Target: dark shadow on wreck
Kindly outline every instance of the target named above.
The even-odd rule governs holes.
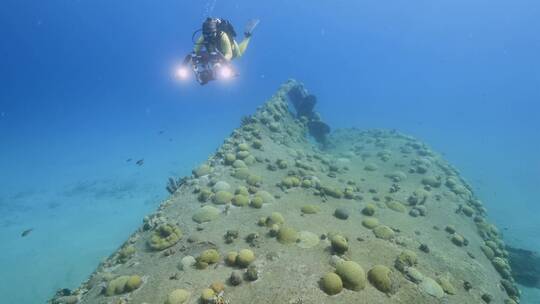
[[[296,112],[295,114],[297,118],[304,122],[307,126],[310,135],[324,148],[328,145],[327,136],[330,132],[330,127],[325,123],[322,120],[319,113],[314,110],[317,100],[316,96],[308,93],[306,89],[302,86],[295,86],[288,93],[289,102],[293,105]]]
[[[510,247],[512,246],[507,246],[508,254],[509,252],[510,263],[512,270],[512,274],[517,283],[527,287],[540,289],[540,255],[536,252],[525,249]]]

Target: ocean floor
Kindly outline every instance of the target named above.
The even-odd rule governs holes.
[[[3,159],[2,166],[10,175],[2,176],[0,180],[4,186],[0,191],[0,241],[3,245],[0,263],[3,274],[10,279],[0,286],[1,302],[27,304],[42,303],[60,288],[76,286],[95,269],[102,259],[118,249],[119,245],[139,226],[146,214],[156,209],[160,201],[169,195],[165,189],[167,177],[190,174],[191,168],[202,160],[201,151],[211,151],[220,140],[209,137],[199,141],[191,138],[191,147],[180,141],[169,141],[169,134],[161,135],[156,131],[140,135],[138,139],[157,149],[137,148],[137,143],[117,141],[119,148],[102,155],[89,156],[78,152],[77,147],[68,146],[66,151],[55,151],[56,154],[47,155],[44,148],[40,156],[44,160],[25,161],[21,156],[19,161],[10,163]],[[34,229],[26,236],[21,238],[21,233],[28,229]],[[39,161],[50,164],[46,168],[36,165]],[[143,158],[145,162],[139,166],[136,161]],[[25,292],[20,291],[29,285],[33,286]]]
[[[162,201],[156,211],[146,216],[143,222],[118,250],[101,262],[93,274],[76,289],[59,291],[50,303],[360,303],[516,303],[519,296],[512,278],[501,233],[486,216],[486,210],[473,189],[461,176],[460,172],[422,141],[395,131],[346,129],[333,131],[322,150],[305,137],[309,123],[303,118],[298,119],[289,111],[288,100],[292,91],[304,90],[301,84],[290,80],[263,106],[252,116],[243,119],[242,124],[205,163],[195,168],[191,176],[171,184],[174,194]],[[84,232],[80,232],[80,246],[85,246]],[[123,216],[119,206],[113,213]]]

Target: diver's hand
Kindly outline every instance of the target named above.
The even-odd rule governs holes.
[[[191,61],[195,53],[193,52],[187,55],[186,56],[183,62],[183,65],[188,65]]]
[[[249,20],[245,27],[244,34],[245,38],[249,38],[251,37],[254,30],[260,21],[259,19],[253,19]]]

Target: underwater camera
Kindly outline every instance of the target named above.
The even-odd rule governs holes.
[[[202,52],[198,53],[192,53],[187,56],[181,68],[177,72],[177,76],[181,79],[187,79],[189,76],[188,66],[190,65],[196,79],[199,84],[204,85],[213,80],[226,80],[238,76],[233,67],[220,53],[216,52],[206,53],[208,52]]]

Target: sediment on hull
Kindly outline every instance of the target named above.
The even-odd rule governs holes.
[[[78,289],[61,291],[48,303],[357,303],[358,299],[372,303],[518,303],[519,293],[512,277],[505,245],[496,227],[488,222],[486,209],[457,170],[426,144],[413,137],[395,131],[349,129],[331,130],[315,111],[316,99],[296,80],[288,80],[254,115],[242,118],[241,123],[206,162],[194,169],[190,177],[170,179],[167,188],[171,195],[154,213],[145,217],[141,226],[118,250],[97,267],[96,271]]]

